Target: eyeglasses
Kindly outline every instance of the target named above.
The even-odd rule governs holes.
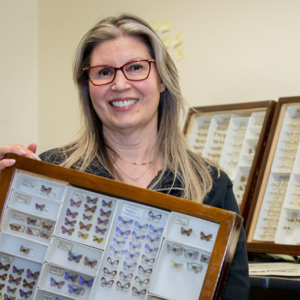
[[[156,61],[153,59],[149,59],[147,60],[137,60],[129,62],[118,68],[113,67],[108,65],[101,65],[83,68],[83,69],[87,74],[92,84],[96,86],[106,85],[114,81],[117,70],[121,70],[126,78],[131,81],[139,81],[146,80],[150,74],[151,68],[151,63]]]

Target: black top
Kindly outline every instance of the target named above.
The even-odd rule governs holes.
[[[249,299],[249,293],[250,287],[248,271],[248,264],[247,255],[245,247],[245,243],[246,239],[244,230],[242,228],[239,239],[225,288],[222,300],[245,300]],[[212,168],[211,175],[213,182],[213,186],[211,191],[206,196],[203,203],[219,208],[239,213],[238,206],[233,193],[231,181],[225,172],[221,171],[220,177],[216,168]],[[164,176],[157,186],[152,190],[178,197],[181,197],[183,189],[183,185],[179,178],[176,178],[174,185],[173,182],[174,174],[171,170],[165,172]],[[107,171],[98,161],[93,161],[89,166],[85,172],[106,178],[113,179],[111,175]],[[64,161],[65,157],[56,153],[55,149],[46,152],[40,155],[42,161],[59,165]]]

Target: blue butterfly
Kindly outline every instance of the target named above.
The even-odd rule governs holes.
[[[71,294],[73,293],[77,295],[80,295],[82,293],[83,289],[84,288],[74,288],[72,285],[68,284],[68,288],[69,288],[68,292]]]
[[[122,238],[127,239],[131,232],[130,230],[129,230],[122,232],[120,228],[118,226],[116,229],[116,236],[119,237],[124,237]]]
[[[128,282],[131,281],[132,277],[133,277],[133,273],[131,273],[127,275],[125,275],[122,271],[118,274],[120,275],[120,280]]]
[[[148,253],[154,256],[157,254],[159,248],[158,247],[156,248],[152,248],[152,250],[148,244],[145,244],[145,253],[149,254]]]
[[[129,249],[132,250],[136,250],[141,248],[141,244],[135,245],[131,242],[129,244]]]
[[[145,232],[149,225],[148,224],[142,225],[141,225],[137,222],[135,222],[135,230]]]
[[[120,249],[125,243],[125,241],[118,241],[115,237],[113,240],[113,244],[114,246],[118,246]]]
[[[153,239],[148,235],[147,234],[146,238],[151,244],[156,245],[157,245],[160,239],[161,238],[157,237]]]
[[[78,274],[72,275],[66,271],[65,270],[65,274],[64,279],[69,280],[71,280],[73,282],[77,281],[77,280],[79,276]]]
[[[127,249],[125,252],[125,256],[127,260],[131,260],[130,259],[134,261],[136,261],[138,258],[140,254],[141,253],[137,252],[133,254],[131,254]]]
[[[161,214],[155,215],[154,215],[152,211],[149,211],[148,218],[150,221],[158,222],[162,217],[162,216]]]
[[[161,236],[161,235],[163,232],[164,228],[160,228],[156,229],[151,225],[149,227],[149,233],[152,234],[156,234],[157,236]]]
[[[168,253],[175,254],[177,256],[181,255],[183,252],[183,248],[179,246],[167,244],[167,249]]]
[[[132,219],[130,220],[125,221],[120,215],[118,218],[118,225],[121,226],[125,226],[126,228],[130,228],[131,224],[132,226],[133,221]]]
[[[123,267],[124,265],[124,270],[127,270],[134,271],[137,265],[137,264],[135,261],[134,263],[130,265],[125,261],[124,260]]]
[[[116,251],[113,246],[110,246],[110,251],[109,251],[111,255],[113,255],[119,258],[125,253],[125,250]]]
[[[145,235],[137,236],[137,235],[134,230],[132,233],[132,240],[134,241],[138,241],[136,242],[141,243],[141,241],[145,239]]]
[[[86,284],[88,286],[86,287],[91,287],[93,285],[94,279],[95,278],[88,279],[88,280],[84,278],[84,277],[80,275],[79,280],[79,284],[82,285]]]

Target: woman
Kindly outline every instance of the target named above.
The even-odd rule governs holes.
[[[232,190],[232,184],[227,175],[211,163],[191,152],[180,129],[180,115],[184,108],[184,101],[180,89],[177,71],[175,66],[159,38],[149,25],[139,18],[129,15],[119,15],[102,20],[84,36],[78,48],[74,64],[74,79],[79,90],[80,104],[84,119],[84,125],[80,137],[70,145],[43,153],[40,157],[44,161],[56,164],[124,182],[136,186],[146,188],[217,207],[238,212],[238,208]],[[245,248],[245,235],[242,231],[224,293],[223,299],[248,299],[249,288],[247,258]],[[20,145],[12,145],[8,147],[0,147],[0,170],[13,164],[15,162],[5,159],[4,155],[9,152],[37,159],[35,143],[26,148]]]

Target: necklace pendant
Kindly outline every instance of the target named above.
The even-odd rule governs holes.
[[[131,179],[135,182],[137,182],[139,178],[135,177],[134,177]]]

